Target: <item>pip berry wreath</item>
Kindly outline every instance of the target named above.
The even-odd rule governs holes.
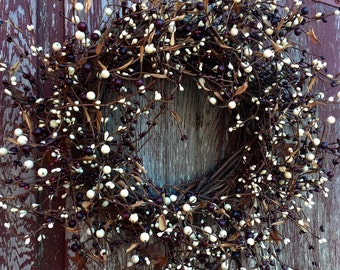
[[[335,174],[323,165],[330,159],[334,166],[339,164],[340,141],[331,142],[323,141],[327,126],[335,123],[336,119],[330,115],[325,123],[318,118],[317,109],[319,105],[338,103],[313,89],[316,81],[322,81],[331,88],[338,84],[338,79],[327,72],[327,64],[322,57],[310,54],[296,43],[298,35],[307,35],[314,44],[319,42],[310,23],[315,21],[326,22],[330,14],[312,13],[300,0],[284,7],[275,1],[260,1],[222,0],[191,3],[179,1],[147,1],[140,3],[129,1],[107,5],[100,28],[96,29],[84,21],[91,2],[70,4],[74,16],[64,19],[75,27],[66,40],[55,41],[46,52],[37,43],[20,52],[20,60],[14,64],[1,60],[4,91],[13,101],[13,109],[20,110],[20,118],[11,138],[6,137],[5,144],[0,149],[2,163],[22,167],[22,174],[2,180],[3,184],[15,188],[3,189],[11,192],[1,194],[1,207],[6,210],[23,218],[28,214],[44,219],[41,230],[27,237],[37,236],[39,241],[44,239],[44,231],[60,225],[73,234],[70,249],[77,254],[103,264],[118,250],[125,250],[133,256],[124,269],[156,264],[162,269],[227,269],[235,264],[240,270],[249,265],[254,269],[273,269],[278,265],[283,269],[290,269],[288,265],[281,263],[280,256],[290,239],[279,230],[285,223],[294,223],[301,231],[313,234],[321,243],[326,241],[310,228],[303,209],[314,204],[313,193],[329,194],[325,185]],[[169,105],[179,91],[191,91],[183,87],[182,80],[193,80],[200,91],[208,95],[207,101],[225,111],[230,122],[226,127],[234,144],[227,159],[214,171],[199,181],[193,181],[177,186],[157,187],[149,177],[138,154],[140,149],[152,132],[159,116],[169,109]],[[38,58],[39,81],[24,66],[27,61],[35,63]],[[21,31],[10,21],[1,21],[3,30],[7,31],[7,43],[17,43],[5,26],[10,23],[14,31]],[[36,85],[48,80],[53,86],[49,94],[38,93]],[[157,256],[148,255],[143,251],[153,246],[164,247]],[[160,90],[153,86],[164,81],[171,86],[169,90]],[[27,203],[29,194],[39,194],[39,201]],[[179,140],[191,139],[179,128]],[[171,110],[174,121],[180,122],[180,116]],[[34,32],[34,25],[28,25],[27,30]],[[25,177],[32,169],[35,176]]]

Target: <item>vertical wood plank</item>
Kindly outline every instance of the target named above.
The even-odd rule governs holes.
[[[314,198],[315,204],[313,208],[306,211],[306,215],[311,219],[310,225],[316,235],[321,238],[326,238],[328,242],[320,245],[318,239],[314,238],[310,235],[301,235],[297,227],[292,224],[285,227],[284,231],[285,235],[291,239],[291,243],[285,248],[284,253],[283,262],[287,265],[292,266],[294,270],[313,269],[331,270],[340,268],[339,248],[340,238],[340,219],[338,214],[338,210],[340,203],[339,195],[340,187],[336,184],[339,180],[339,169],[329,162],[324,166],[335,172],[335,176],[332,181],[325,185],[331,190],[327,199],[322,192],[318,193],[314,192]],[[301,40],[300,47],[305,48],[316,56],[323,56],[328,64],[327,66],[330,74],[339,74],[340,70],[340,16],[327,18],[328,23],[318,22],[309,26],[314,29],[321,43],[315,46],[307,37]],[[319,107],[319,114],[320,118],[323,122],[322,128],[325,128],[327,136],[322,140],[331,142],[336,140],[339,136],[340,126],[338,120],[334,126],[328,126],[325,120],[330,115],[340,118],[340,108],[337,103],[333,106],[323,106]],[[317,3],[312,2],[307,5],[311,7],[310,16],[319,12],[327,14],[334,12],[335,8],[319,2]],[[336,101],[336,93],[340,90],[340,86],[332,87],[328,84],[323,83],[319,81],[317,85],[318,90],[325,93],[325,97],[335,96]],[[323,225],[325,232],[320,231],[320,225]],[[312,262],[316,262],[318,266],[313,265]],[[313,245],[314,249],[308,247]],[[281,269],[279,265],[276,269]]]
[[[38,269],[37,260],[37,244],[33,237],[29,244],[25,246],[25,235],[28,235],[37,229],[36,219],[28,214],[25,219],[19,218],[19,214],[10,214],[1,208],[0,215],[0,269]],[[22,48],[27,49],[27,43],[24,36],[28,34],[26,27],[27,23],[31,23],[29,18],[29,14],[33,15],[31,20],[35,20],[34,14],[25,1],[19,0],[12,1],[0,1],[0,19],[4,21],[3,26],[12,33],[12,38]],[[18,115],[19,111],[11,106],[12,102],[4,93],[4,87],[1,83],[0,90],[0,146],[10,144],[3,138],[13,136],[13,130],[19,125],[20,121]],[[5,163],[1,159],[0,172],[0,177],[1,195],[20,193],[23,191],[17,188],[7,187],[3,185],[5,179],[9,179],[21,173],[21,168],[14,168],[13,163],[15,156],[12,156],[9,162]],[[4,29],[0,29],[1,37],[0,46],[1,56],[0,61],[6,61],[10,67],[19,59],[19,51],[13,44],[6,41],[7,34]],[[21,29],[22,33],[12,28],[5,22],[9,18]],[[35,198],[29,197],[24,200],[29,204],[33,202]],[[1,76],[1,80],[10,80],[6,76]],[[11,209],[10,204],[7,209]],[[10,224],[10,228],[6,227]]]

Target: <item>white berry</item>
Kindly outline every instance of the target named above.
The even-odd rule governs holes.
[[[184,234],[187,235],[191,235],[193,231],[193,229],[189,226],[185,226],[183,229]]]
[[[48,170],[45,168],[39,168],[37,172],[38,176],[40,177],[44,177],[48,174]]]
[[[82,3],[78,2],[77,2],[74,7],[76,11],[83,11],[84,9],[84,5]]]
[[[136,213],[134,213],[130,215],[129,221],[132,223],[136,223],[138,220],[138,214]]]
[[[33,168],[34,164],[35,163],[31,160],[26,160],[23,165],[25,167],[23,168],[29,169]]]
[[[139,256],[138,255],[134,255],[131,257],[131,261],[133,264],[137,264],[139,261]]]
[[[91,189],[89,189],[86,193],[87,198],[92,199],[95,197],[95,191]]]
[[[255,244],[255,240],[252,238],[248,238],[247,240],[247,244],[251,246],[253,246]]]
[[[60,43],[58,42],[54,42],[52,46],[52,48],[55,52],[60,51],[62,47]]]
[[[105,144],[103,145],[102,145],[101,149],[101,153],[104,154],[108,154],[111,150],[109,145]]]
[[[144,232],[140,234],[140,238],[141,242],[145,242],[144,243],[149,241],[150,235],[146,232]]]
[[[17,142],[21,145],[23,145],[27,144],[28,140],[28,138],[24,135],[22,135],[17,138]]]
[[[107,165],[103,167],[103,173],[106,174],[110,174],[112,170],[110,166]]]
[[[113,14],[113,10],[111,8],[107,7],[105,10],[105,14],[108,16],[111,16]]]
[[[329,116],[327,119],[327,123],[329,124],[333,124],[337,121],[336,120],[334,116]]]
[[[77,40],[84,40],[85,38],[86,37],[84,32],[78,30],[77,32],[76,30],[75,37]]]
[[[236,102],[234,101],[230,101],[228,104],[228,108],[230,109],[234,109],[236,106]]]
[[[92,91],[88,91],[90,92],[87,92],[86,97],[88,100],[94,100],[96,98],[96,94]]]
[[[105,69],[101,71],[101,78],[105,79],[109,77],[110,76],[110,72],[107,70]]]
[[[96,237],[99,238],[103,238],[105,235],[105,231],[102,229],[100,229],[96,231]]]
[[[120,196],[124,198],[128,197],[129,195],[129,191],[126,189],[122,189],[120,192]]]
[[[19,136],[23,134],[23,130],[19,128],[16,128],[14,131],[14,135],[17,136]]]
[[[0,156],[6,156],[4,155],[8,154],[8,152],[7,148],[3,147],[1,147],[0,150]]]

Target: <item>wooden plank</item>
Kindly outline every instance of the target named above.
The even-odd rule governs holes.
[[[306,211],[306,215],[311,219],[311,227],[314,228],[313,233],[319,237],[327,239],[328,243],[319,244],[317,239],[308,234],[304,235],[300,234],[298,229],[292,224],[285,227],[284,233],[291,238],[291,242],[284,251],[284,255],[283,262],[297,270],[310,269],[319,269],[328,270],[340,268],[339,248],[340,238],[340,218],[338,213],[338,209],[340,204],[340,199],[338,195],[340,191],[340,187],[336,183],[339,179],[339,168],[333,166],[330,161],[326,166],[335,172],[335,176],[332,181],[326,185],[330,190],[328,199],[321,193],[314,193],[314,198],[315,204],[313,208]],[[305,48],[317,56],[323,56],[328,64],[327,66],[330,74],[339,74],[340,70],[340,52],[339,48],[340,42],[340,16],[327,18],[328,23],[319,22],[311,24],[320,41],[321,45],[315,45],[308,39],[301,40],[300,48]],[[324,106],[319,109],[320,119],[324,120],[330,115],[340,118],[340,108],[338,104],[333,106]],[[325,128],[328,135],[324,140],[330,142],[335,141],[339,136],[340,125],[338,121],[332,126],[325,124],[321,127]],[[325,97],[335,96],[335,101],[337,92],[340,91],[340,86],[332,87],[328,84],[318,82],[316,88],[325,93]],[[310,14],[315,14],[321,12],[328,14],[333,12],[336,8],[320,3],[311,3],[311,9]],[[325,233],[320,230],[321,224],[325,228]],[[313,245],[314,249],[308,247]],[[313,265],[314,261],[318,266]],[[277,269],[281,269],[278,265]]]
[[[22,219],[16,214],[9,214],[1,209],[0,214],[0,269],[38,269],[37,262],[37,243],[33,237],[28,245],[25,245],[25,235],[28,235],[37,229],[36,219],[28,215],[26,220]],[[0,2],[0,19],[5,20],[10,17],[14,24],[18,25],[23,33],[12,29],[13,37],[20,47],[27,48],[27,44],[22,35],[28,35],[28,32],[26,28],[28,16],[32,11],[30,7],[23,1],[16,0],[12,1],[4,1]],[[1,83],[0,98],[0,126],[1,130],[0,135],[0,145],[10,145],[4,140],[4,136],[13,136],[13,130],[21,122],[18,118],[18,110],[13,108],[9,98],[3,93],[3,86]],[[13,162],[15,158],[14,156],[6,163],[1,163],[0,168],[1,194],[23,192],[16,188],[3,186],[4,179],[10,179],[20,173],[21,169],[14,169]],[[9,61],[9,65],[13,65],[18,59],[19,53],[13,44],[6,41],[7,33],[2,29],[0,30],[2,38],[0,43],[1,51],[1,59]],[[31,197],[26,199],[27,204],[31,202],[35,199]],[[4,23],[5,29],[10,29],[9,25]],[[2,77],[3,81],[7,77]],[[10,228],[6,227],[10,224]],[[36,18],[32,17],[33,21]]]

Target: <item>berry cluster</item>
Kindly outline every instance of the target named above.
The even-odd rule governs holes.
[[[330,142],[323,141],[323,131],[337,120],[329,115],[325,125],[317,116],[317,105],[337,102],[315,91],[313,86],[319,79],[334,88],[338,79],[327,73],[326,63],[322,57],[315,57],[297,46],[294,40],[302,34],[309,35],[313,43],[318,41],[313,29],[305,30],[303,26],[314,21],[326,21],[328,14],[310,14],[309,8],[296,1],[290,6],[281,6],[273,1],[220,0],[191,3],[176,1],[152,1],[140,3],[126,1],[106,7],[102,27],[97,30],[77,16],[84,13],[84,4],[74,3],[74,15],[70,20],[74,25],[74,31],[66,40],[53,43],[47,53],[35,43],[21,55],[21,65],[26,58],[33,63],[38,58],[39,81],[17,64],[12,68],[5,62],[0,63],[5,93],[13,99],[13,108],[19,108],[21,119],[5,146],[0,148],[1,162],[22,168],[22,174],[4,180],[2,184],[16,187],[15,194],[2,194],[0,201],[2,207],[23,217],[28,213],[44,219],[43,229],[61,225],[73,234],[72,251],[103,263],[118,249],[126,249],[134,254],[126,267],[161,262],[144,252],[154,245],[163,245],[162,265],[163,269],[228,269],[230,262],[236,262],[239,266],[251,264],[257,269],[271,269],[280,263],[280,252],[290,240],[280,232],[279,226],[288,222],[294,223],[304,232],[313,232],[301,208],[313,206],[313,192],[319,192],[328,195],[328,189],[325,185],[335,174],[324,167],[324,161],[330,158],[335,167],[339,162],[340,141]],[[157,187],[149,178],[138,151],[152,133],[158,117],[165,112],[178,91],[193,91],[183,87],[183,80],[193,80],[200,91],[208,94],[207,102],[224,110],[229,120],[230,141],[234,141],[229,157],[214,171],[202,179],[174,187]],[[48,81],[53,85],[48,93],[38,95],[36,85]],[[28,205],[24,199],[27,194],[39,192],[41,201]],[[170,89],[160,91],[155,85],[165,80]],[[34,177],[24,177],[29,170],[34,171]],[[180,130],[182,141],[190,139]],[[7,42],[15,42],[8,32]],[[28,31],[34,31],[34,26],[28,25]],[[179,116],[171,110],[176,122]]]

